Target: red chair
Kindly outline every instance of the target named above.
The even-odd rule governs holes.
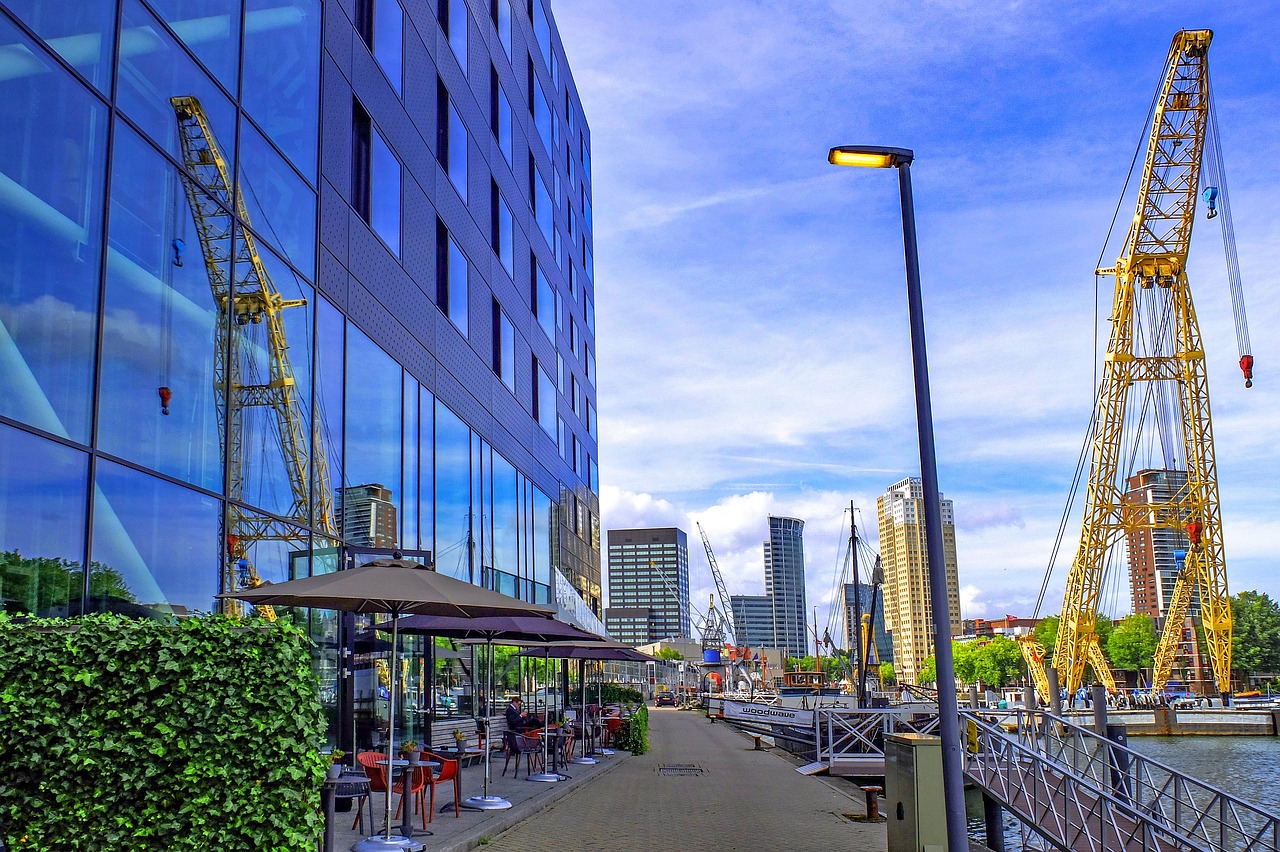
[[[369,779],[371,793],[387,793],[387,769],[385,752],[367,751],[356,755],[357,762],[361,765]],[[425,786],[424,772],[429,775],[428,767],[408,767],[399,780],[395,781],[391,786],[390,792],[401,797],[395,813],[395,818],[399,818],[403,804],[405,789],[405,777],[410,779],[409,794],[420,796]],[[357,823],[353,823],[353,830],[360,820],[357,815]],[[426,817],[424,813],[424,830],[426,827]],[[379,760],[384,763],[379,766]]]
[[[455,817],[460,817],[461,803],[461,780],[458,760],[450,759],[435,753],[424,752],[423,756],[441,763],[441,768],[438,774],[427,773],[427,783],[430,788],[430,804],[428,822],[432,821],[435,810],[435,794],[436,786],[452,779],[454,790],[454,811]]]

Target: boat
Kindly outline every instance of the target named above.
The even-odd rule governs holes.
[[[781,686],[778,691],[781,696],[828,696],[841,695],[842,691],[839,685],[830,683],[825,673],[818,671],[789,671],[784,673]]]

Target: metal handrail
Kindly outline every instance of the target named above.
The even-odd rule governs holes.
[[[819,738],[817,759],[827,761],[839,760],[843,756],[883,756],[883,733],[936,733],[938,722],[936,711],[930,714],[922,714],[917,711],[892,708],[822,708],[817,711],[817,726],[824,736]]]
[[[1143,824],[1141,836],[1161,845],[1140,848],[1166,848],[1165,843],[1182,844],[1171,848],[1236,852],[1280,851],[1280,818],[1234,796],[1165,765],[1092,730],[1045,712],[1016,709],[995,713],[961,710],[961,723],[968,723],[978,742],[970,741],[966,773],[1012,808],[1009,795],[1019,783],[1024,796],[1039,794],[1042,784],[1080,803],[1082,795],[1106,801],[1108,809]],[[1059,841],[1066,826],[1059,813],[1023,814],[1021,808],[1015,810],[1033,829],[1056,828]],[[1027,791],[1027,780],[1038,786],[1035,791]],[[1001,723],[1013,724],[1013,731],[1002,730]],[[1036,826],[1047,815],[1050,825]]]

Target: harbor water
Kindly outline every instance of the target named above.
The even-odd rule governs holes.
[[[1252,736],[1188,736],[1166,737],[1143,736],[1129,738],[1128,746],[1156,761],[1269,812],[1280,814],[1280,737]],[[965,792],[970,836],[979,843],[985,841],[981,792],[970,788]],[[1022,834],[1017,821],[1006,813],[1006,841],[1008,850],[1044,848],[1036,843],[1018,844]],[[1034,841],[1036,835],[1027,831],[1028,839]]]

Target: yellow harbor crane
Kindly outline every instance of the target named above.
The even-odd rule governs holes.
[[[1225,694],[1230,688],[1232,622],[1227,585],[1204,348],[1187,278],[1187,260],[1208,134],[1214,130],[1207,60],[1212,31],[1187,29],[1174,36],[1155,103],[1134,216],[1115,266],[1095,271],[1115,278],[1110,337],[1104,357],[1090,437],[1090,465],[1081,538],[1067,581],[1053,662],[1069,692],[1080,687],[1088,664],[1109,687],[1114,686],[1094,628],[1108,551],[1128,534],[1143,530],[1172,530],[1187,542],[1186,554],[1167,612],[1155,659],[1153,689],[1162,691],[1182,644],[1183,625],[1193,594],[1198,594],[1205,636],[1218,689]],[[1166,502],[1135,504],[1123,501],[1124,432],[1142,428],[1147,409],[1163,405],[1169,414],[1166,453],[1185,465],[1186,481]],[[1252,371],[1228,212],[1222,222],[1246,384],[1251,385]],[[1021,644],[1041,692],[1048,692],[1043,670],[1044,647],[1030,637]],[[1224,183],[1204,189],[1210,219],[1226,201]],[[1220,156],[1212,146],[1214,168],[1220,168]]]
[[[245,224],[250,222],[243,191],[233,196],[230,170],[199,100],[191,95],[170,98],[177,120],[185,172],[182,180],[193,216],[216,308],[214,377],[219,425],[226,436],[225,465],[229,477],[227,530],[224,557],[224,590],[261,586],[261,577],[249,557],[249,548],[258,541],[284,541],[307,547],[309,525],[332,534],[335,525],[326,452],[317,428],[309,436],[289,357],[282,312],[288,308],[306,306],[306,299],[284,299],[271,281],[250,231],[236,227],[230,211],[234,209]],[[279,519],[245,510],[245,409],[252,407],[270,408],[272,424],[291,491],[291,506]],[[260,377],[257,362],[266,358],[267,377]],[[274,620],[274,610],[259,606],[259,614]],[[259,341],[250,333],[258,327],[264,330]]]

